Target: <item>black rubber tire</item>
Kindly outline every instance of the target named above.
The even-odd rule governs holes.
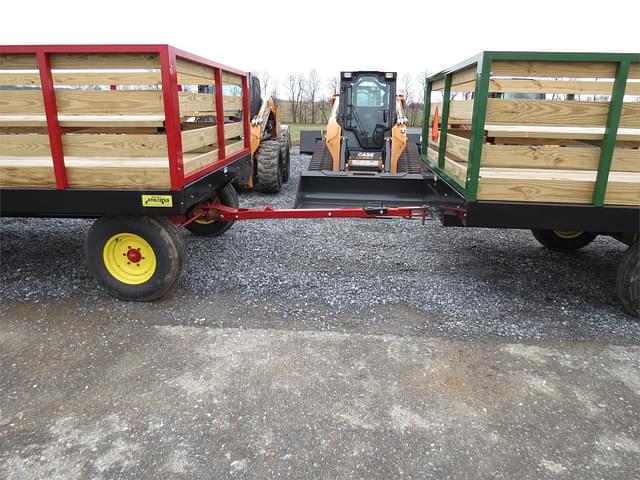
[[[633,316],[636,320],[640,320],[640,240],[636,240],[627,250],[624,254],[617,270],[616,287],[618,296],[626,312]]]
[[[579,235],[573,238],[564,238],[560,236],[553,230],[532,230],[533,235],[539,243],[548,248],[555,251],[570,251],[577,250],[586,246],[592,242],[597,237],[597,233],[587,232],[583,232]]]
[[[183,271],[184,257],[184,246],[182,238],[176,226],[171,223],[166,217],[158,216],[146,216],[142,217],[128,216],[104,216],[95,221],[88,234],[85,246],[85,252],[90,271],[101,286],[111,295],[122,300],[145,301],[155,300],[165,295],[174,288]],[[151,278],[142,284],[134,285],[125,283],[117,279],[107,270],[103,256],[104,248],[108,240],[119,233],[132,233],[141,237],[150,244],[156,257],[156,269]]]
[[[202,236],[219,236],[226,232],[235,222],[234,220],[228,221],[217,220],[210,223],[200,223],[196,221],[189,223],[185,228],[195,235]],[[239,208],[239,201],[237,191],[233,184],[229,183],[221,189],[211,198],[206,201],[216,200],[216,199],[223,205],[235,208]]]
[[[281,166],[280,141],[277,139],[263,141],[260,145],[256,153],[256,165],[257,173],[254,185],[257,190],[267,193],[276,193],[280,191],[283,180],[283,172]]]
[[[280,150],[282,165],[282,180],[284,184],[289,180],[290,174],[290,155],[291,141],[288,129],[286,135],[280,137]]]

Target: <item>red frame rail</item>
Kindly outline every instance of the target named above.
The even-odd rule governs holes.
[[[56,188],[60,190],[68,189],[68,185],[62,143],[63,128],[59,125],[56,99],[50,59],[51,54],[159,54],[167,143],[171,191],[177,191],[196,180],[233,162],[249,153],[250,111],[249,102],[248,73],[178,49],[166,44],[134,45],[130,44],[126,45],[105,44],[101,45],[0,45],[0,53],[33,55],[37,58],[52,154]],[[219,137],[219,158],[217,162],[186,176],[184,172],[179,103],[179,94],[180,86],[177,79],[177,58],[214,68],[216,99],[216,114]],[[225,156],[224,147],[224,110],[222,88],[222,72],[232,73],[242,77],[244,149],[229,156]]]
[[[271,220],[302,219],[344,219],[348,218],[371,219],[376,218],[381,219],[400,218],[410,220],[420,218],[423,222],[427,219],[431,219],[435,213],[454,215],[462,221],[468,211],[464,208],[447,206],[431,207],[426,205],[402,207],[366,206],[358,208],[294,209],[275,209],[269,204],[263,209],[241,208],[234,208],[215,202],[199,204],[200,214],[186,218],[184,217],[174,218],[174,222],[179,226],[183,227],[206,215],[208,211],[214,210],[217,214],[217,220],[226,221]]]

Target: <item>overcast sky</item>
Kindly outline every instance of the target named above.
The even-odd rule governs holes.
[[[316,2],[303,0],[261,1],[246,0],[169,2],[165,1],[24,1],[4,0],[0,20],[0,44],[69,43],[168,43],[187,51],[245,70],[257,71],[268,70],[276,78],[284,79],[289,72],[307,72],[314,67],[324,78],[344,70],[368,69],[394,71],[416,75],[425,70],[441,70],[484,50],[609,51],[640,52],[640,3],[636,0],[615,0],[594,4],[585,1],[539,0],[533,2],[440,0],[433,1],[325,0]]]

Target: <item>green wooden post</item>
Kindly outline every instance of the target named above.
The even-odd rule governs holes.
[[[469,158],[465,188],[466,200],[470,202],[476,201],[477,195],[480,168],[483,146],[488,94],[492,57],[485,52],[479,60],[477,67],[476,87],[474,97]]]
[[[450,105],[450,97],[452,77],[452,72],[445,75],[445,80],[443,96],[443,105],[441,115],[441,123],[438,158],[438,167],[442,170],[444,170],[445,162],[445,154],[447,138],[448,121]]]
[[[599,166],[594,191],[592,204],[595,206],[602,206],[604,202],[612,160],[616,142],[617,133],[623,106],[624,94],[630,65],[629,61],[622,61],[618,65],[608,112],[607,122],[601,147]]]
[[[428,163],[426,156],[429,143],[430,134],[430,130],[429,126],[430,122],[431,97],[432,87],[432,83],[429,79],[425,77],[424,101],[423,120],[422,129],[421,152],[424,161]]]

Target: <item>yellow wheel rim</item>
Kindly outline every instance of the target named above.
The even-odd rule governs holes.
[[[136,234],[123,232],[112,236],[105,244],[103,251],[103,259],[106,269],[114,278],[123,283],[131,285],[139,285],[148,281],[156,271],[157,263],[156,257],[152,247],[145,239]]]
[[[193,222],[195,223],[207,225],[213,223],[217,220],[220,213],[218,209],[205,209],[198,207],[193,210],[193,215],[196,216],[200,215],[200,217]],[[217,195],[207,200],[212,202],[218,200]]]
[[[573,239],[578,237],[584,233],[583,231],[575,230],[554,230],[554,233],[559,237],[565,239]]]

